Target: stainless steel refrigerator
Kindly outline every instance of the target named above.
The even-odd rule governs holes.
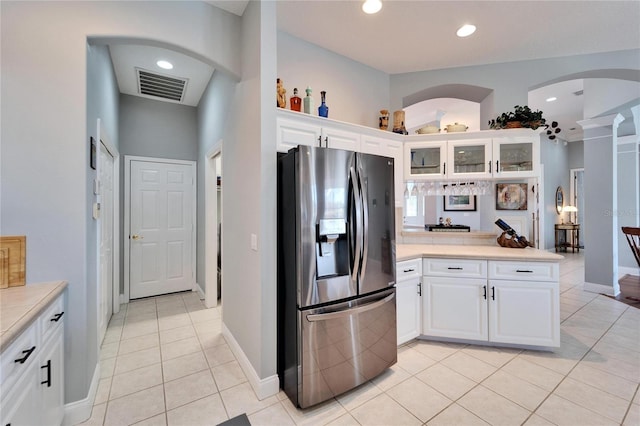
[[[326,148],[299,146],[278,159],[278,369],[281,386],[295,405],[304,408],[334,397],[372,379],[397,361],[395,278],[394,164],[391,158]]]

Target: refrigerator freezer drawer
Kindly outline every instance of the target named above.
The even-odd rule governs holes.
[[[395,289],[362,299],[358,302],[351,302],[349,307],[344,304],[312,310],[299,312],[300,355],[301,359],[298,381],[298,405],[302,408],[311,406],[343,393],[373,378],[397,361],[396,313]]]

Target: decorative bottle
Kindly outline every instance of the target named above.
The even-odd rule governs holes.
[[[281,78],[277,78],[277,107],[281,108],[285,108],[286,106],[286,90],[283,85]]]
[[[328,117],[328,112],[329,108],[327,107],[325,102],[326,96],[326,91],[321,91],[321,104],[318,109],[318,115],[321,117]]]
[[[294,87],[293,95],[290,99],[290,106],[292,111],[296,111],[300,113],[302,105],[302,100],[298,95],[298,89]]]
[[[314,104],[312,96],[311,98],[312,89],[311,87],[307,87],[305,91],[306,92],[306,96],[304,99],[304,113],[311,114],[313,114],[314,108]]]

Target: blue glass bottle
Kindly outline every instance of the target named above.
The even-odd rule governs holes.
[[[328,116],[328,112],[329,108],[326,105],[325,101],[326,95],[326,91],[321,91],[321,104],[318,109],[318,114],[319,116],[327,118]]]

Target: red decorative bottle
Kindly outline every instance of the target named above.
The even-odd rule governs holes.
[[[293,96],[290,99],[290,104],[291,110],[299,112],[301,111],[302,101],[302,100],[298,95],[298,89],[294,88]]]

